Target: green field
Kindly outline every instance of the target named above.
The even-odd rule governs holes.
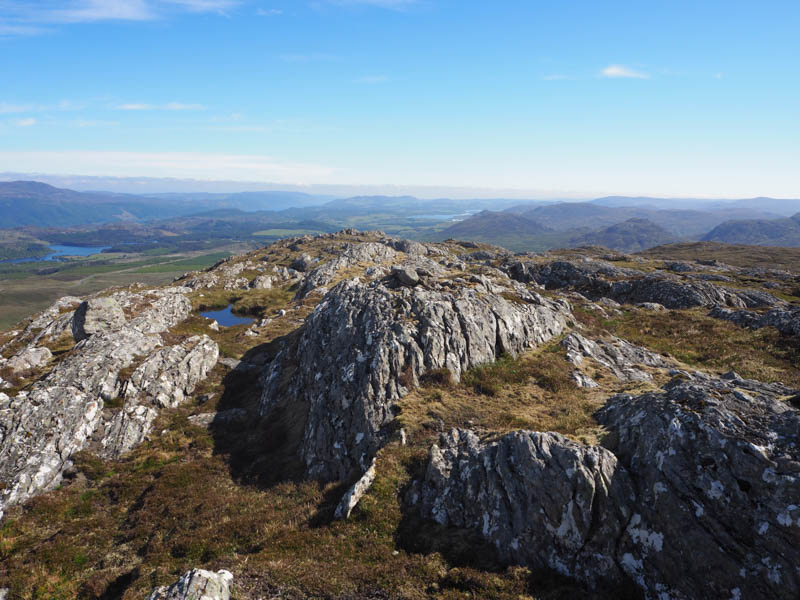
[[[126,286],[138,281],[147,285],[161,285],[188,271],[204,269],[235,253],[243,251],[243,247],[234,245],[211,253],[168,255],[145,258],[141,255],[114,256],[100,260],[79,259],[65,263],[25,263],[5,266],[0,272],[0,330],[8,329],[32,314],[47,307],[60,297],[68,295],[81,296],[91,294],[112,286]],[[51,268],[58,268],[56,272],[46,273]]]

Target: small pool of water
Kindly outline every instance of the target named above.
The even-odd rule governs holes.
[[[110,246],[98,246],[100,247],[86,246],[54,245],[50,245],[51,252],[42,257],[23,258],[2,260],[0,263],[20,263],[44,261],[52,261],[61,260],[66,256],[76,256],[85,257],[101,253],[104,250],[110,248]]]
[[[200,312],[201,316],[216,320],[219,325],[223,327],[227,327],[252,323],[255,319],[237,316],[232,313],[232,304],[222,310]]]

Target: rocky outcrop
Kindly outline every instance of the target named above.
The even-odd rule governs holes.
[[[623,394],[612,397],[597,416],[615,440],[611,450],[579,445],[557,434],[517,432],[485,445],[472,433],[454,430],[431,449],[425,478],[412,486],[408,500],[427,517],[446,525],[478,529],[509,563],[546,566],[594,587],[633,580],[649,598],[685,600],[696,598],[796,598],[800,592],[800,506],[800,413],[780,398],[792,391],[782,386],[743,379],[732,372],[720,379],[697,373],[682,373],[659,391],[635,397]]]
[[[353,267],[359,264],[388,262],[393,261],[397,258],[397,251],[385,244],[377,242],[365,242],[363,243],[348,243],[337,257],[321,265],[310,272],[304,279],[300,288],[296,294],[295,299],[302,299],[314,290],[331,283],[340,271]]]
[[[614,338],[610,340],[590,340],[577,333],[569,333],[560,344],[565,348],[569,362],[577,366],[581,366],[586,358],[591,359],[609,371],[618,379],[625,381],[646,381],[652,379],[652,375],[641,367],[666,368],[672,366],[663,357],[619,338]],[[595,387],[594,382],[584,375],[586,379],[580,387]]]
[[[223,570],[213,572],[200,569],[192,569],[184,574],[178,581],[169,586],[164,586],[157,588],[148,596],[146,600],[229,600],[231,596],[231,587],[233,580],[233,576],[230,572]]]
[[[0,510],[57,486],[73,454],[95,439],[110,456],[116,456],[141,442],[148,433],[158,405],[171,406],[182,399],[216,362],[216,345],[207,338],[197,339],[166,349],[161,334],[190,315],[191,303],[184,294],[185,288],[166,288],[138,292],[123,291],[113,294],[108,302],[95,303],[91,300],[83,304],[85,316],[74,329],[82,339],[44,376],[14,397],[6,397],[0,404],[0,478],[6,485],[0,492]],[[116,413],[104,409],[105,403],[121,395],[125,398],[125,410]],[[130,383],[120,377],[122,371],[140,363]],[[132,315],[117,326],[111,325],[125,309]]]
[[[81,303],[75,312],[72,321],[72,332],[76,341],[81,341],[95,334],[120,327],[125,323],[126,318],[121,306],[113,297],[101,297],[90,299]]]
[[[505,268],[514,279],[523,282],[534,282],[549,289],[574,289],[594,300],[605,297],[627,304],[658,303],[669,309],[682,309],[703,306],[729,306],[743,308],[775,305],[781,303],[777,298],[764,291],[721,287],[704,281],[688,280],[664,273],[645,274],[641,271],[620,268],[602,261],[584,261],[580,262],[555,261],[546,263],[513,262]]]
[[[457,381],[464,370],[496,359],[505,352],[514,355],[561,334],[571,313],[566,302],[549,300],[522,289],[517,301],[463,286],[435,289],[401,287],[391,290],[378,280],[369,284],[350,279],[335,286],[307,319],[296,341],[284,348],[264,372],[261,411],[267,417],[289,398],[308,413],[300,453],[307,477],[325,480],[340,480],[365,471],[388,434],[387,427],[393,419],[395,402],[418,382],[418,377],[429,369],[448,368]]]
[[[9,369],[14,373],[20,373],[34,369],[43,366],[51,360],[52,354],[48,348],[42,347],[29,346],[7,360],[0,359],[0,367],[5,367]]]
[[[741,310],[737,311],[715,306],[710,312],[710,316],[732,322],[742,327],[757,329],[768,326],[776,328],[781,334],[789,336],[800,336],[800,308],[787,309],[783,308],[776,308],[762,314],[751,311]]]
[[[616,437],[615,455],[633,477],[636,498],[635,517],[628,526],[628,539],[621,547],[621,558],[633,578],[654,596],[660,588],[676,598],[796,598],[800,592],[800,509],[797,505],[800,489],[800,414],[774,395],[786,389],[741,379],[733,374],[727,379],[699,378],[688,381],[679,378],[667,385],[665,393],[653,393],[635,397],[624,395],[613,397],[597,417]]]
[[[494,544],[501,559],[508,563],[551,569],[595,587],[621,584],[625,576],[617,561],[617,545],[631,517],[629,501],[633,487],[624,469],[619,469],[615,456],[604,448],[579,445],[558,434],[520,431],[504,436],[494,443],[484,444],[471,431],[453,430],[431,448],[424,481],[410,491],[408,500],[426,516],[445,526],[475,529]]]
[[[123,387],[124,406],[110,418],[104,428],[95,435],[102,447],[102,455],[108,458],[117,458],[132,449],[148,436],[152,429],[152,425],[158,414],[158,408],[173,408],[181,404],[197,385],[217,363],[219,352],[217,344],[206,336],[194,336],[181,344],[160,349],[153,353],[135,369]]]

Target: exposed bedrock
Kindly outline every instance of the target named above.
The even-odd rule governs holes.
[[[387,427],[393,419],[395,404],[425,371],[447,367],[457,380],[465,369],[496,360],[503,352],[515,355],[563,332],[570,312],[567,302],[550,300],[524,290],[518,301],[510,301],[500,295],[461,286],[453,290],[400,287],[390,289],[378,281],[367,284],[348,279],[334,287],[311,314],[295,340],[287,345],[264,371],[261,413],[267,417],[287,398],[303,412],[306,419],[300,453],[306,476],[323,480],[346,479],[356,472],[363,473],[388,435]]]
[[[171,585],[157,588],[148,596],[146,600],[229,600],[231,596],[231,585],[233,581],[233,576],[230,572],[223,570],[213,572],[201,569],[192,569],[184,574],[180,579]]]
[[[82,304],[84,314],[73,327],[81,340],[50,369],[26,389],[11,396],[0,394],[0,480],[6,484],[0,492],[0,515],[5,507],[15,504],[58,485],[74,453],[97,441],[106,456],[116,457],[146,439],[159,407],[174,406],[182,400],[216,363],[218,351],[215,343],[205,336],[192,338],[167,348],[160,334],[187,318],[192,305],[183,293],[186,288],[167,288],[137,292],[116,292],[109,302],[96,303],[91,300]],[[38,324],[45,330],[56,321],[65,332],[64,313],[48,309],[49,323],[39,318]],[[38,355],[33,341],[10,360],[23,360]],[[122,396],[125,407],[121,410],[104,409],[105,403]],[[121,376],[122,370],[135,368],[129,380]]]
[[[478,529],[508,562],[550,567],[594,587],[620,583],[627,577],[653,599],[732,598],[797,598],[800,593],[800,418],[797,411],[778,397],[788,390],[779,386],[740,379],[732,373],[723,380],[700,375],[693,379],[676,378],[661,391],[638,396],[616,395],[597,416],[609,431],[612,450],[583,446],[552,433],[516,432],[484,445],[471,432],[453,431],[432,448],[425,477],[412,488],[409,498],[425,516],[446,525]]]
[[[645,274],[640,271],[618,267],[606,262],[593,260],[578,262],[556,261],[547,263],[513,262],[506,267],[509,275],[520,282],[535,282],[549,289],[574,289],[593,299],[604,297],[629,304],[656,303],[671,309],[681,309],[702,306],[728,306],[742,308],[769,306],[781,303],[777,298],[764,291],[721,287],[704,281],[683,279],[667,273],[657,273]]]
[[[770,326],[775,328],[784,335],[791,336],[800,336],[800,308],[775,308],[765,313],[761,314],[752,311],[727,309],[722,307],[715,307],[710,312],[710,316],[721,319],[730,321],[740,326],[755,329]]]

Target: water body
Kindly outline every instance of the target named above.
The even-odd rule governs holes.
[[[201,316],[211,319],[216,320],[221,327],[228,327],[252,323],[255,319],[237,316],[232,313],[232,304],[223,310],[200,312]]]
[[[42,257],[38,257],[11,259],[1,260],[0,263],[20,263],[46,261],[55,261],[64,260],[65,257],[70,256],[86,257],[101,253],[104,250],[110,248],[110,246],[101,246],[97,247],[87,246],[50,245],[51,252]]]

